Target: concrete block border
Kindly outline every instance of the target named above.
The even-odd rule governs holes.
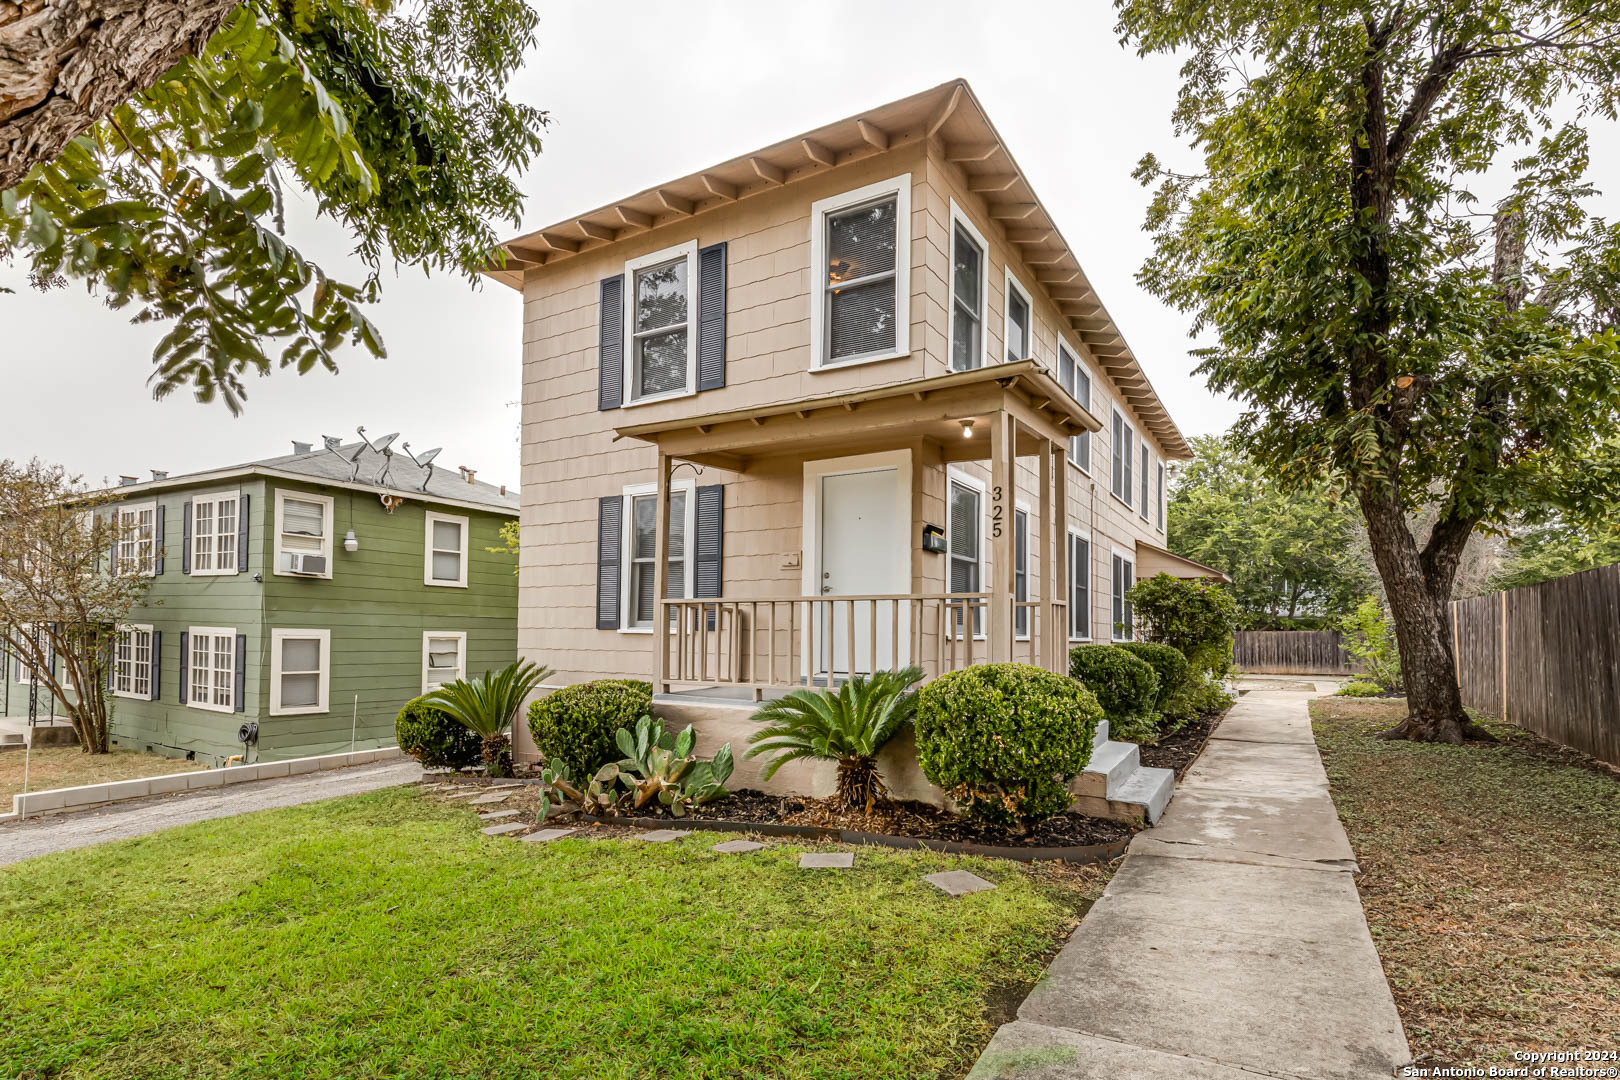
[[[400,759],[406,756],[396,745],[372,749],[266,762],[75,787],[45,790],[14,795],[11,814],[0,816],[0,821],[24,818],[148,796],[345,768],[353,766]]]

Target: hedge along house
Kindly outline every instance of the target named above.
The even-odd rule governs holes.
[[[1140,573],[1211,574],[1165,549],[1165,465],[1190,451],[1068,247],[965,82],[955,81],[640,193],[507,242],[508,264],[489,273],[524,294],[524,455],[519,650],[570,681],[625,675],[652,680],[660,711],[710,719],[787,688],[915,662],[931,677],[977,662],[1018,660],[1065,672],[1070,645],[1135,635],[1126,591]],[[520,731],[518,754],[535,755]]]
[[[295,442],[293,454],[206,472],[123,484],[117,500],[97,512],[116,514],[124,536],[109,556],[113,572],[151,575],[151,589],[121,629],[110,678],[114,743],[218,763],[245,750],[237,732],[248,721],[258,724],[258,738],[248,760],[271,760],[345,750],[393,744],[395,717],[403,704],[434,685],[508,664],[516,656],[516,580],[512,556],[485,550],[503,545],[501,526],[515,517],[517,493],[477,480],[471,470],[446,470],[389,448],[391,438],[345,444],[330,438],[322,449]],[[27,716],[29,674],[12,661],[6,670],[5,715]]]

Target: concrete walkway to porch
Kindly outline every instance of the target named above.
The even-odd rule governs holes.
[[[1291,689],[1249,692],[1234,706],[1180,786],[1160,825],[1137,836],[1123,865],[1012,1022],[1001,1027],[971,1074],[971,1080],[1101,1080],[1251,1080],[1255,1075],[1319,1080],[1386,1078],[1411,1059],[1405,1035],[1366,924],[1353,876],[1353,855],[1331,799],[1306,708],[1312,693]]]

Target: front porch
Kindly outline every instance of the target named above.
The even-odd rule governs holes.
[[[795,537],[781,567],[798,571],[797,588],[787,579],[698,583],[697,595],[659,600],[663,618],[651,618],[654,693],[700,690],[755,699],[796,686],[836,684],[852,674],[916,665],[928,679],[978,663],[1018,661],[1065,673],[1069,640],[1068,580],[1069,450],[1071,437],[1101,427],[1039,362],[1024,361],[781,405],[623,427],[616,435],[646,441],[658,447],[652,595],[667,598],[673,471],[681,463],[727,471],[745,480],[767,473],[789,492],[774,506],[728,510],[729,519],[748,514],[742,535]],[[954,509],[947,467],[977,462],[975,485],[971,514]],[[802,509],[797,521],[782,512],[795,486]],[[970,545],[977,562],[962,558],[958,549]],[[956,531],[957,546],[946,544],[947,527]]]

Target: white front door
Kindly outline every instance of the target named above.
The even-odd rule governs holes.
[[[907,593],[907,569],[900,560],[910,507],[896,504],[897,469],[883,468],[821,476],[819,592],[825,596]],[[854,670],[859,673],[891,669],[894,662],[892,642],[897,611],[902,629],[910,624],[907,605],[887,602],[854,601]],[[816,625],[816,672],[849,675],[850,604],[820,605]],[[833,655],[829,668],[825,619],[831,610]],[[873,637],[873,607],[876,611],[876,641]]]

